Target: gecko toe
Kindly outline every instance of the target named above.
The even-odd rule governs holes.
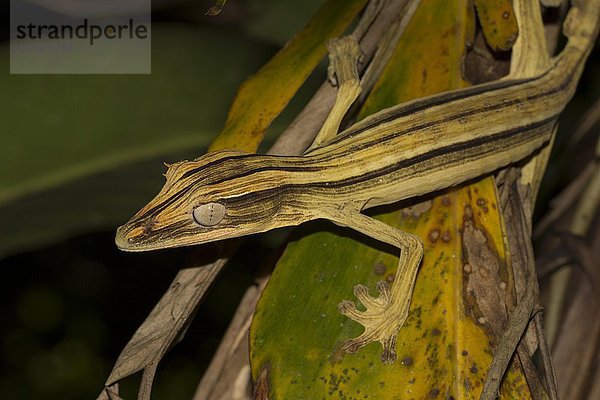
[[[375,307],[379,305],[379,301],[369,295],[368,288],[367,286],[360,284],[354,286],[353,290],[356,297],[367,309]]]
[[[381,356],[381,359],[384,364],[392,364],[396,361],[397,357],[395,350],[396,344],[396,335],[392,335],[391,337],[383,340],[381,342],[383,349]]]
[[[369,341],[365,336],[364,334],[356,338],[347,340],[343,343],[342,348],[342,350],[348,353],[355,353],[359,351],[364,346],[369,343]]]
[[[338,309],[340,313],[344,314],[348,312],[350,312],[357,311],[356,306],[352,301],[346,300],[344,300],[338,304]]]
[[[355,321],[359,322],[365,318],[364,313],[356,309],[356,305],[352,302],[348,300],[344,300],[338,305],[338,309],[340,313]]]
[[[378,281],[376,285],[377,288],[380,293],[385,293],[389,292],[389,286],[387,282],[385,281]]]
[[[360,284],[358,284],[353,287],[353,289],[354,295],[358,298],[364,297],[368,296],[368,287],[364,285]]]
[[[380,298],[387,300],[389,300],[391,296],[391,294],[389,286],[387,282],[383,281],[379,281],[378,283],[377,281],[377,288],[380,294]]]
[[[359,284],[354,286],[354,294],[359,301],[364,305],[367,311],[374,312],[378,312],[382,310],[386,305],[389,299],[389,296],[381,296],[377,298],[372,297],[369,293],[368,287],[364,285]]]

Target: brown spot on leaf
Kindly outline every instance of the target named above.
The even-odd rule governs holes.
[[[344,357],[347,353],[346,352],[343,348],[343,341],[342,343],[341,341],[336,343],[331,354],[329,358],[329,361],[333,364],[339,363],[343,361]]]
[[[434,336],[439,336],[441,333],[442,332],[438,329],[436,328],[433,328],[431,332],[431,335]]]
[[[390,283],[394,282],[395,278],[395,274],[389,274],[386,278],[385,280],[389,283]]]
[[[478,369],[476,365],[474,363],[470,368],[470,372],[474,374],[478,372]]]
[[[376,266],[373,267],[373,271],[375,275],[382,276],[384,275],[387,269],[387,267],[381,262],[378,263],[374,265]]]
[[[451,238],[451,234],[449,230],[447,230],[443,233],[442,237],[442,241],[446,242],[446,243],[450,242]]]
[[[440,235],[440,230],[436,228],[437,229],[433,229],[430,231],[428,236],[431,242],[436,243]]]
[[[486,200],[482,198],[478,198],[480,199],[477,199],[476,204],[481,207],[486,205]]]
[[[432,206],[432,202],[433,201],[430,200],[415,204],[409,207],[402,209],[402,214],[405,215],[412,216],[415,218],[417,218],[424,213],[430,210]]]
[[[502,15],[503,20],[504,19],[508,19],[510,16],[510,15],[509,11],[504,11]]]
[[[468,220],[472,219],[473,215],[473,209],[469,206],[468,205],[465,207],[465,211],[464,220]]]
[[[401,360],[401,364],[404,366],[409,366],[413,365],[413,359],[410,357],[406,357]]]
[[[442,199],[442,205],[446,206],[450,206],[451,204],[451,200],[449,196],[444,196]]]
[[[437,388],[433,388],[435,389],[431,389],[428,394],[428,398],[429,398],[433,399],[438,397],[440,393],[440,390]]]
[[[464,381],[464,386],[466,390],[466,391],[470,391],[472,389],[472,385],[469,379],[467,378],[465,378]]]

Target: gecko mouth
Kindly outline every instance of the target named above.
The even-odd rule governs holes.
[[[172,233],[172,226],[160,228],[156,226],[155,219],[146,219],[140,220],[134,218],[125,224],[117,228],[115,238],[115,244],[120,250],[130,252],[137,252],[157,250],[184,246],[198,244],[194,241],[186,241],[185,238],[181,238],[177,241],[170,237]],[[180,226],[185,224],[181,223],[174,226]]]
[[[118,228],[115,237],[115,243],[120,250],[130,252],[138,252],[152,250],[156,249],[158,247],[152,245],[152,240],[149,239],[153,230],[154,224],[152,220],[143,222],[139,221],[130,221]]]

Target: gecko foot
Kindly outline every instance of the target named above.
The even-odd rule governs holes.
[[[357,284],[354,288],[354,294],[365,307],[365,311],[358,310],[353,302],[344,299],[338,306],[339,312],[364,326],[365,330],[359,337],[345,341],[341,348],[346,352],[354,353],[371,342],[379,341],[383,348],[381,358],[384,364],[391,364],[395,362],[397,357],[395,351],[397,333],[407,317],[407,308],[402,300],[397,305],[393,300],[387,282],[377,282],[377,288],[379,292],[379,296],[375,298],[369,295],[367,286]]]

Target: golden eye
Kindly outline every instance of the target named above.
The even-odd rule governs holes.
[[[193,210],[193,216],[195,221],[199,224],[206,227],[210,227],[216,225],[223,220],[226,213],[226,207],[219,203],[206,203],[208,204],[201,205]]]

